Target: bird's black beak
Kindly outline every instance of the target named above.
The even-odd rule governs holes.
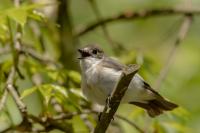
[[[79,59],[82,59],[86,57],[90,56],[89,52],[82,49],[78,49],[79,54],[80,52],[81,57],[77,58]]]
[[[78,57],[78,59],[83,59],[82,54],[82,49],[78,49],[79,54],[80,52],[81,57]]]
[[[78,49],[78,52],[81,53],[82,53],[83,50],[82,49]]]

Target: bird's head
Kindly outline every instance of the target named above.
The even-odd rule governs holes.
[[[83,60],[81,59],[91,58],[102,59],[104,55],[104,54],[103,50],[96,45],[87,45],[86,47],[79,49],[78,50],[78,51],[80,54],[79,60],[80,59]]]
[[[96,45],[88,45],[83,48],[79,49],[78,50],[79,54],[80,52],[80,57],[77,59],[80,59],[80,65],[83,72],[84,70],[84,72],[91,67],[96,64],[100,63],[104,57],[104,53],[103,50],[102,50]]]

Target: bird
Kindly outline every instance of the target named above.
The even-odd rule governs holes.
[[[80,54],[79,61],[80,59],[81,77],[81,88],[84,96],[90,101],[102,106],[106,104],[106,100],[108,96],[110,96],[117,83],[119,82],[122,72],[127,66],[121,63],[117,60],[107,56],[104,52],[97,44],[91,44],[77,50]],[[145,109],[150,117],[155,117],[161,114],[166,111],[170,111],[178,107],[178,105],[169,101],[162,96],[155,90],[137,73],[133,77],[120,103],[125,103],[132,104]]]

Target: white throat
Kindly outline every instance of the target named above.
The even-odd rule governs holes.
[[[80,60],[80,64],[82,72],[86,72],[86,71],[94,66],[95,66],[103,60],[101,59],[99,59],[91,57],[86,57],[88,58],[82,59]]]

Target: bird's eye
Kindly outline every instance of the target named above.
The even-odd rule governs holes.
[[[97,54],[98,51],[95,49],[91,52],[94,54]]]

